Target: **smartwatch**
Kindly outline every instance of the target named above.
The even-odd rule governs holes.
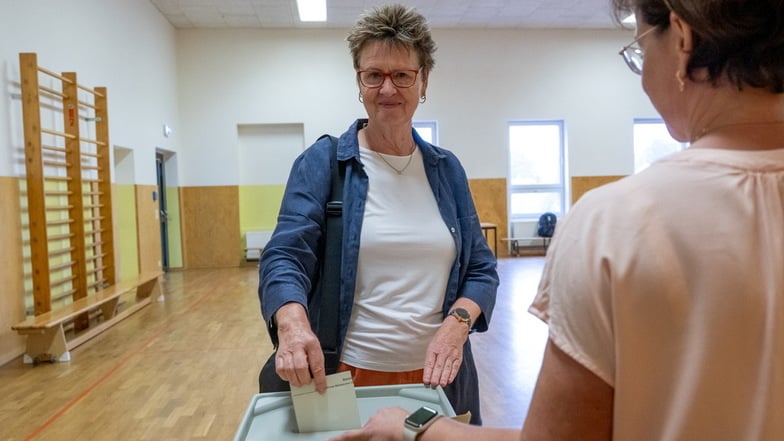
[[[417,437],[429,427],[439,416],[438,411],[427,406],[423,406],[408,416],[405,420],[404,424],[403,437],[405,441],[416,441]]]

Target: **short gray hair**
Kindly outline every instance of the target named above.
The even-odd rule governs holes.
[[[432,69],[435,63],[433,55],[436,49],[436,45],[432,38],[429,26],[426,19],[413,8],[397,4],[379,6],[360,16],[352,28],[347,38],[355,70],[359,68],[359,59],[361,52],[367,43],[375,41],[380,41],[390,46],[412,50],[417,54],[421,68],[428,72]]]

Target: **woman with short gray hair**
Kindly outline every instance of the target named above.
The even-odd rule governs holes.
[[[471,413],[471,423],[481,423],[477,374],[468,334],[488,330],[498,284],[496,260],[484,238],[463,167],[453,153],[424,141],[413,128],[413,114],[425,100],[436,47],[424,16],[402,4],[378,7],[360,17],[347,38],[356,74],[358,97],[368,117],[356,120],[337,142],[337,158],[345,172],[340,318],[340,371],[351,371],[355,386],[416,383],[443,387],[456,413]],[[259,290],[264,318],[279,343],[275,365],[278,375],[295,387],[315,381],[317,391],[326,390],[324,362],[317,338],[308,319],[308,292],[319,265],[319,249],[325,220],[324,210],[330,186],[330,141],[324,138],[310,147],[294,162],[275,231],[261,257]]]

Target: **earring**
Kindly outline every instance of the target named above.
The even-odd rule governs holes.
[[[677,70],[675,76],[679,84],[679,90],[681,93],[684,92],[685,88],[685,83],[684,79],[685,77],[681,72],[680,70]]]
[[[420,103],[425,103],[427,98],[426,95],[422,95],[420,98],[419,104]]]
[[[361,93],[361,91],[358,95],[358,99],[360,103],[364,103],[364,99]]]

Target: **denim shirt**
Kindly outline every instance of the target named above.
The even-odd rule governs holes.
[[[330,192],[330,140],[326,138],[316,142],[296,159],[291,170],[274,232],[261,256],[259,292],[262,314],[269,328],[273,343],[277,345],[277,335],[272,319],[276,311],[285,303],[298,302],[307,308],[312,281],[319,268],[318,253],[326,219],[325,208]],[[443,308],[444,318],[457,298],[465,297],[477,302],[483,313],[473,321],[473,330],[481,332],[487,330],[494,306],[499,281],[496,269],[496,260],[482,233],[465,172],[456,156],[449,151],[427,143],[412,129],[413,137],[422,154],[426,174],[443,219],[454,240],[457,253],[450,271]],[[339,139],[337,149],[337,161],[345,163],[345,179],[343,193],[343,237],[340,300],[339,314],[340,318],[339,337],[340,343],[345,338],[354,298],[361,231],[368,186],[368,177],[359,156],[358,131],[368,121],[360,118]]]

